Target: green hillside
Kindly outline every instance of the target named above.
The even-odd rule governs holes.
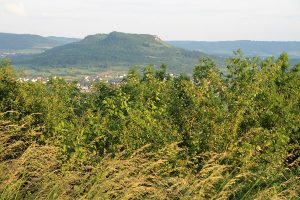
[[[117,32],[113,32],[109,34],[98,34],[88,36],[81,41],[61,46],[48,50],[41,54],[19,58],[13,58],[14,64],[25,66],[54,67],[82,66],[103,68],[116,67],[128,68],[134,65],[146,65],[151,64],[156,65],[167,64],[171,70],[175,69],[184,72],[191,71],[191,67],[197,63],[200,57],[206,55],[199,52],[186,50],[174,47],[162,41],[162,40],[155,36],[144,34],[129,34]]]
[[[10,53],[13,54],[19,54],[34,53],[43,51],[47,49],[62,45],[73,42],[80,40],[75,38],[56,37],[52,36],[48,37],[43,37],[38,35],[26,34],[20,34],[4,33],[0,33],[0,54]]]
[[[203,52],[211,55],[226,56],[232,56],[233,54],[232,52],[240,48],[246,56],[258,56],[262,57],[271,56],[279,56],[281,52],[285,51],[289,54],[290,58],[296,59],[300,59],[300,42],[296,41],[259,41],[241,40],[239,41],[211,41],[213,42],[205,41],[168,41],[169,44],[177,47],[184,48],[190,50],[195,50]]]

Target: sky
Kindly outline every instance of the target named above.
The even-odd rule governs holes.
[[[108,33],[114,31],[130,33],[144,33],[157,35],[164,40],[190,40],[209,41],[232,40],[256,40],[279,41],[300,41],[300,0],[0,0],[0,32],[37,34],[45,36],[53,35],[58,36],[77,37],[82,38],[88,35],[99,33]]]

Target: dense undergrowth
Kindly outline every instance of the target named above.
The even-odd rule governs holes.
[[[6,59],[1,62],[0,75],[0,199],[300,199],[300,77],[300,64],[288,70],[288,57],[283,53],[277,60],[270,58],[263,60],[256,58],[245,58],[239,54],[227,61],[228,74],[222,75],[211,60],[203,58],[195,68],[193,77],[184,76],[172,77],[167,74],[164,65],[158,70],[148,66],[141,75],[134,70],[129,71],[128,76],[119,85],[95,84],[91,92],[83,93],[76,87],[76,83],[68,83],[61,79],[51,79],[47,84],[16,81],[12,68]]]

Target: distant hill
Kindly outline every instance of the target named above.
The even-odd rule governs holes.
[[[258,56],[262,57],[269,56],[276,56],[280,55],[283,51],[287,52],[292,59],[300,59],[300,41],[292,41],[288,42],[282,41],[256,41],[242,40],[240,41],[220,41],[216,42],[196,41],[168,41],[169,44],[177,47],[184,48],[190,50],[195,50],[203,52],[212,55],[223,56],[227,57],[228,56],[233,56],[232,52],[238,49],[242,50],[245,56]]]
[[[40,35],[24,34],[23,34],[1,33],[0,34],[0,53],[10,52],[11,53],[27,53],[25,52],[31,53],[40,52],[47,49],[62,45],[73,42],[79,41],[81,39],[74,38],[56,37],[52,36],[48,37],[38,36]]]
[[[96,66],[101,68],[120,67],[127,68],[134,65],[146,65],[150,64],[159,65],[163,63],[168,65],[168,69],[181,71],[182,72],[190,72],[201,56],[205,56],[207,55],[196,51],[190,51],[174,47],[155,36],[144,34],[129,34],[117,32],[113,32],[109,34],[99,34],[87,36],[87,37],[80,41],[53,48],[46,51],[44,53],[13,59],[14,63],[18,65],[29,66],[50,67],[73,66]]]

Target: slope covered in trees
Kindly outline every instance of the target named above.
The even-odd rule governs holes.
[[[4,33],[0,33],[0,51],[3,50],[15,50],[36,49],[48,49],[57,46],[62,45],[73,42],[80,40],[75,38],[55,37],[45,37],[37,35],[27,34],[22,34]]]
[[[117,32],[113,32],[109,34],[99,34],[88,36],[84,39],[78,42],[69,44],[51,49],[41,54],[19,58],[20,59],[14,58],[13,62],[18,65],[45,67],[78,66],[106,68],[113,67],[119,67],[127,69],[134,65],[146,65],[150,64],[159,65],[164,63],[171,67],[169,69],[183,72],[192,71],[192,66],[196,64],[200,56],[204,56],[205,54],[172,47],[155,36],[144,34],[129,34]]]
[[[240,49],[244,52],[246,56],[258,56],[262,57],[273,56],[277,57],[281,54],[279,53],[284,51],[288,53],[291,58],[300,60],[300,41],[262,41],[240,40],[236,41],[168,41],[168,43],[174,46],[191,50],[195,50],[203,52],[211,55],[228,56],[226,57],[232,56],[232,52],[236,50],[236,49]]]
[[[149,67],[145,68],[142,75],[131,69],[127,78],[119,85],[109,85],[101,82],[94,85],[93,92],[83,93],[76,87],[76,83],[68,83],[59,78],[51,79],[47,84],[16,81],[9,61],[2,61],[0,69],[0,199],[234,199],[299,199],[300,183],[300,136],[300,63],[288,71],[288,57],[283,53],[277,60],[271,59],[245,58],[238,54],[226,61],[229,73],[225,76],[219,73],[213,61],[209,59],[203,59],[195,66],[193,76],[170,77],[165,71],[165,65],[159,71]]]

